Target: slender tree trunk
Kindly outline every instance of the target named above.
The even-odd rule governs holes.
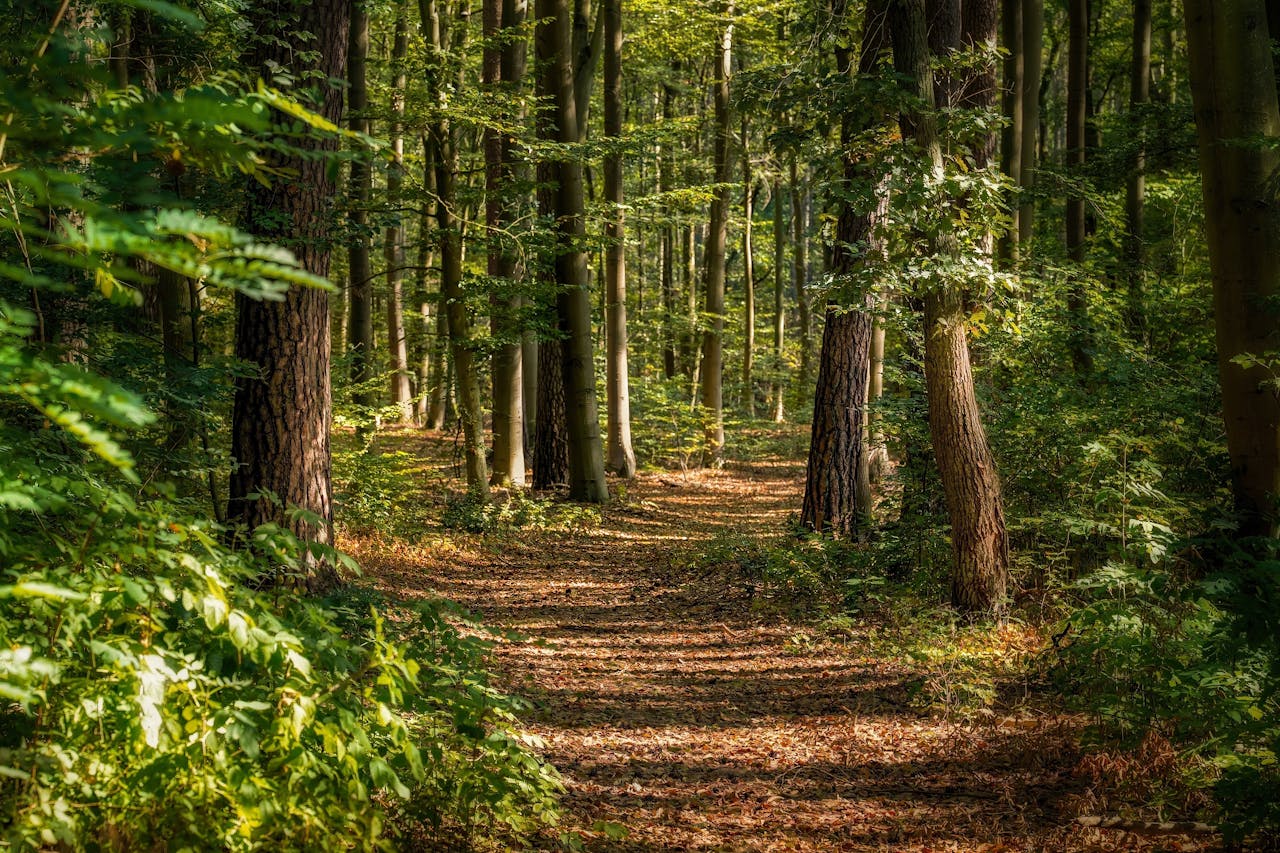
[[[960,282],[945,282],[931,288],[924,299],[926,389],[928,394],[930,431],[952,528],[953,572],[952,601],[962,611],[977,615],[998,615],[1005,609],[1008,584],[1008,543],[1000,484],[977,403],[965,329],[967,314]],[[910,81],[921,104],[934,104],[934,84],[926,30],[924,0],[893,0],[895,13],[891,27],[897,71]],[[937,181],[943,179],[944,161],[933,111],[905,112],[901,118],[902,136],[913,139]],[[943,231],[933,237],[933,250],[944,257],[956,253],[955,238]],[[969,32],[969,41],[980,41],[985,34]]]
[[[1072,180],[1078,188],[1085,179],[1083,171],[1086,157],[1086,105],[1088,38],[1088,0],[1069,0],[1068,80],[1066,142],[1066,162]],[[1086,222],[1085,217],[1085,201],[1082,191],[1073,191],[1066,201],[1066,244],[1069,258],[1076,266],[1072,273],[1067,299],[1068,316],[1071,323],[1070,341],[1071,357],[1077,373],[1087,374],[1092,368],[1087,329],[1088,321],[1082,267],[1085,257]]]
[[[866,291],[838,293],[828,302],[819,363],[801,522],[811,530],[852,539],[860,534],[860,519],[870,509],[869,478],[866,453],[865,412],[872,331],[872,295]],[[888,206],[883,173],[855,158],[855,135],[890,120],[881,109],[848,110],[842,117],[843,184],[831,270],[837,280],[850,277],[856,268],[881,252],[874,229]],[[862,49],[857,70],[860,77],[872,75],[889,47],[884,0],[872,0],[867,5]],[[855,69],[849,47],[836,47],[836,66],[840,73],[851,76]],[[845,0],[832,0],[832,13],[837,28],[847,31]],[[868,186],[872,201],[862,207],[850,199],[862,199]]]
[[[1026,0],[1004,0],[1002,11],[1002,30],[1003,46],[1006,52],[1002,90],[1002,112],[1005,120],[1001,142],[1001,170],[1011,181],[1015,195],[1022,176],[1022,148],[1024,113],[1025,64],[1023,8]],[[1005,266],[1018,261],[1019,216],[1020,204],[1012,205],[1012,220],[1009,230],[1000,236],[998,256]]]
[[[1276,509],[1280,486],[1280,399],[1275,386],[1275,370],[1269,361],[1280,348],[1280,204],[1275,177],[1280,171],[1280,150],[1259,141],[1280,137],[1280,123],[1271,34],[1259,23],[1268,20],[1263,0],[1184,0],[1192,96],[1197,126],[1209,253],[1214,282],[1214,310],[1223,403],[1234,500],[1242,535],[1276,536],[1280,531]]]
[[[794,156],[790,165],[792,221],[793,233],[793,283],[797,302],[800,343],[800,362],[797,383],[801,394],[806,394],[810,385],[812,350],[812,326],[809,296],[806,289],[808,272],[807,241],[808,218],[804,192]]]
[[[365,152],[358,152],[351,161],[348,194],[350,202],[348,258],[349,278],[348,299],[349,309],[348,344],[355,404],[365,410],[360,417],[362,433],[377,401],[370,384],[373,374],[374,333],[373,328],[373,282],[368,215],[372,192],[372,177],[370,164]],[[365,0],[350,0],[350,16],[347,73],[348,83],[348,125],[353,132],[369,135],[371,126],[368,116],[368,94],[366,68],[369,45],[369,16]]]
[[[1024,255],[1034,233],[1035,202],[1031,194],[1035,190],[1038,148],[1037,141],[1041,125],[1041,96],[1044,20],[1044,0],[1023,0],[1023,33],[1022,44],[1023,66],[1022,107],[1022,129],[1020,159],[1020,186],[1024,196],[1018,212],[1018,243]]]
[[[281,301],[257,301],[237,294],[235,355],[254,370],[236,381],[231,428],[233,460],[228,517],[250,529],[271,522],[290,530],[304,542],[327,546],[333,543],[330,443],[331,408],[328,292],[294,286]],[[329,273],[332,206],[335,188],[328,169],[328,159],[337,149],[336,139],[326,137],[300,141],[298,145],[316,153],[273,153],[270,166],[292,172],[295,178],[248,186],[244,223],[255,235],[290,246],[306,270],[323,277]],[[341,121],[341,91],[327,82],[344,76],[349,9],[347,0],[263,0],[247,11],[252,31],[277,37],[264,40],[246,64],[269,75],[277,68],[287,69],[295,80],[321,80],[318,112],[331,123]],[[307,551],[298,583],[313,592],[333,588],[340,579],[331,561]],[[295,507],[305,511],[305,516],[286,511]]]
[[[451,21],[439,0],[426,0],[422,5],[424,30],[429,36],[432,63],[430,89],[440,111],[432,130],[436,154],[437,216],[440,245],[442,310],[446,320],[460,418],[462,422],[467,487],[487,499],[488,479],[478,372],[471,336],[471,318],[461,286],[463,266],[462,224],[458,215],[457,181],[459,170],[457,129],[448,114],[448,92],[443,79],[451,43]],[[466,33],[466,21],[460,19],[457,31],[459,48]],[[460,89],[463,83],[459,69],[459,79],[455,83]]]
[[[523,485],[525,481],[522,340],[519,320],[521,301],[515,289],[520,259],[508,233],[516,219],[517,152],[514,140],[493,126],[485,130],[486,184],[486,216],[489,228],[488,272],[498,291],[491,295],[491,332],[496,344],[492,361],[493,434],[493,483],[503,485]],[[483,25],[486,38],[482,69],[484,85],[497,97],[499,89],[509,97],[515,94],[525,71],[524,40],[517,35],[525,17],[525,0],[484,0]]]
[[[568,478],[570,499],[601,503],[607,502],[608,494],[596,396],[593,356],[588,261],[582,246],[585,233],[583,170],[581,162],[570,156],[558,161],[555,206],[557,237],[555,272],[558,289],[556,308],[561,341],[565,422],[568,445]],[[570,19],[567,0],[538,0],[536,41],[539,60],[543,67],[542,92],[555,106],[551,121],[542,121],[542,132],[562,145],[581,141],[579,117],[584,118],[590,90],[575,71],[571,53],[579,23]],[[540,370],[540,385],[549,385],[552,378]],[[546,419],[540,404],[539,425]]]
[[[785,420],[784,392],[785,324],[785,227],[781,181],[776,176],[772,182],[773,212],[772,222],[774,243],[773,268],[774,285],[773,292],[773,345],[774,377],[771,390],[772,418],[779,424]]]
[[[744,223],[743,240],[744,266],[743,270],[744,298],[743,392],[746,415],[753,420],[756,416],[753,365],[756,313],[754,259],[752,242],[754,213],[753,180],[748,142],[748,120],[745,114],[742,118],[741,137],[741,149],[743,173],[743,201]]]
[[[677,371],[677,349],[675,329],[676,306],[675,301],[675,251],[676,229],[674,224],[669,217],[663,222],[660,233],[661,273],[661,285],[663,309],[661,332],[662,338],[664,377],[669,380],[675,378]],[[670,145],[660,148],[659,177],[659,194],[667,194],[673,189],[673,165],[674,153]],[[664,125],[671,122],[674,93],[673,86],[664,83],[663,89],[661,114]]]
[[[405,264],[405,230],[397,210],[395,223],[386,227],[384,256],[388,289],[387,295],[388,345],[391,371],[390,380],[391,401],[399,410],[399,423],[407,425],[413,422],[413,409],[408,360],[408,346],[404,315],[403,268]],[[402,195],[404,160],[403,123],[407,77],[405,68],[408,46],[407,4],[401,0],[396,7],[396,17],[391,60],[392,70],[391,102],[392,114],[390,137],[392,161],[387,173],[387,198],[392,207],[399,207]]]
[[[1150,83],[1152,36],[1152,0],[1134,0],[1133,52],[1131,70],[1130,101],[1131,125],[1136,136],[1136,148],[1126,189],[1126,223],[1127,301],[1125,317],[1130,334],[1140,343],[1146,341],[1144,210],[1145,195],[1146,123],[1145,109],[1150,100]]]
[[[625,228],[623,206],[623,166],[621,154],[614,151],[606,155],[604,166],[605,201],[609,211],[606,224],[607,254],[605,264],[607,375],[608,469],[625,478],[635,477],[636,457],[632,446],[629,397],[625,248]],[[622,46],[623,42],[621,0],[603,0],[601,13],[604,17],[604,130],[606,138],[620,141],[622,133]]]
[[[705,310],[708,325],[703,334],[701,369],[701,402],[707,413],[703,464],[718,465],[723,461],[724,437],[723,408],[723,340],[727,234],[729,207],[729,145],[731,136],[729,90],[734,10],[732,0],[722,0],[719,7],[722,20],[719,42],[713,62],[713,96],[714,100],[713,149],[714,179],[719,186],[711,203],[704,263]]]

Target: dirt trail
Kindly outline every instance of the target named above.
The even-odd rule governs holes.
[[[755,611],[740,578],[690,569],[690,556],[714,537],[774,535],[798,504],[801,470],[792,463],[735,467],[715,473],[646,475],[627,486],[627,504],[607,511],[599,528],[571,534],[514,534],[491,553],[471,551],[448,558],[448,566],[407,566],[393,584],[428,586],[472,609],[490,624],[548,640],[548,645],[504,644],[498,659],[513,688],[536,703],[529,727],[547,742],[547,755],[567,781],[565,828],[584,831],[588,850],[660,851],[1055,850],[1116,849],[1117,837],[1075,827],[1058,806],[1074,784],[1069,731],[1051,725],[1017,728],[953,724],[911,707],[909,667],[872,658],[858,643],[796,640],[803,628]],[[615,842],[589,831],[601,819],[627,826],[628,838]]]

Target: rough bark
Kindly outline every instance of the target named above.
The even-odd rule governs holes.
[[[331,408],[328,292],[293,286],[282,301],[259,301],[237,296],[235,355],[254,370],[236,381],[231,426],[233,460],[228,517],[250,529],[269,522],[284,526],[305,542],[326,546],[333,542],[330,443]],[[329,271],[332,205],[335,188],[325,156],[337,151],[336,138],[300,139],[299,146],[322,156],[275,153],[269,165],[276,169],[294,170],[295,179],[248,185],[244,222],[257,236],[288,245],[308,272],[327,277]],[[344,77],[349,8],[346,0],[276,0],[253,5],[248,12],[252,32],[273,36],[261,40],[246,62],[250,68],[284,67],[298,80],[323,80],[315,108],[332,123],[341,121],[342,92],[327,81]],[[296,583],[317,592],[340,583],[332,562],[307,553]],[[289,32],[281,32],[281,21],[290,21]],[[285,511],[295,507],[305,511],[305,516]],[[297,32],[313,36],[302,44]]]
[[[1005,610],[1008,584],[1008,545],[1001,488],[977,403],[965,330],[966,313],[961,282],[936,282],[924,297],[925,367],[931,437],[950,519],[953,556],[952,601],[957,608],[974,615],[999,615]],[[896,69],[911,85],[921,104],[935,103],[924,0],[893,0],[892,34]],[[943,177],[943,157],[935,116],[931,111],[905,112],[900,119],[903,138],[912,138],[936,179]],[[957,252],[954,239],[944,231],[933,237],[933,252],[944,256]],[[969,38],[975,42],[981,34],[969,33]]]
[[[1197,124],[1209,254],[1214,283],[1215,327],[1234,502],[1242,535],[1278,535],[1276,498],[1280,491],[1280,399],[1275,388],[1273,368],[1258,362],[1280,351],[1280,204],[1275,177],[1280,171],[1280,151],[1256,141],[1280,137],[1280,120],[1271,39],[1266,26],[1266,4],[1260,0],[1184,0],[1193,103]]]
[[[703,465],[720,465],[723,460],[724,438],[723,403],[723,341],[727,235],[729,208],[729,148],[731,136],[729,90],[733,28],[733,5],[731,0],[723,0],[719,8],[722,19],[719,41],[713,61],[713,98],[714,102],[713,145],[714,180],[719,186],[711,203],[704,259],[704,310],[707,320],[702,339],[701,378],[701,403],[706,413]]]

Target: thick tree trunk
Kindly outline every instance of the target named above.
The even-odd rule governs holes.
[[[404,314],[404,276],[405,254],[404,249],[405,229],[398,218],[384,230],[384,260],[386,265],[387,293],[388,353],[389,357],[391,402],[399,409],[399,422],[405,426],[413,422],[413,409],[408,358],[408,345]],[[391,59],[392,71],[391,102],[392,120],[389,132],[392,158],[387,175],[387,200],[392,207],[399,207],[402,192],[404,160],[403,123],[407,77],[405,68],[408,46],[407,4],[401,1],[397,6]]]
[[[729,147],[731,134],[729,92],[734,10],[732,0],[722,0],[719,8],[722,20],[719,42],[713,62],[713,97],[714,101],[713,148],[714,180],[719,186],[711,203],[706,246],[704,252],[704,280],[706,327],[703,334],[701,368],[701,402],[707,416],[703,465],[718,465],[722,463],[724,446],[723,395],[723,341],[727,235],[729,208]]]
[[[233,460],[228,517],[250,529],[269,522],[281,525],[306,542],[328,547],[333,542],[330,444],[331,408],[328,292],[293,286],[282,301],[258,301],[237,295],[236,356],[254,371],[236,381],[231,428]],[[323,137],[297,143],[319,155],[275,154],[270,166],[293,171],[295,178],[248,186],[244,223],[255,235],[290,247],[308,272],[328,276],[334,187],[326,158],[338,150],[335,138]],[[287,68],[296,80],[321,80],[316,109],[330,122],[339,123],[342,109],[341,91],[327,82],[343,77],[348,31],[348,0],[277,0],[255,4],[247,13],[253,31],[272,35],[247,63],[271,75],[270,67]],[[314,592],[332,588],[341,580],[331,562],[308,551],[296,583]],[[303,44],[299,32],[312,34]],[[305,516],[286,511],[298,507]]]
[[[1001,170],[1011,181],[1015,195],[1022,176],[1022,147],[1024,112],[1024,33],[1023,8],[1026,0],[1004,0],[1002,11],[1002,42],[1006,52],[1002,88],[1002,112],[1005,120],[1001,140]],[[1019,215],[1020,205],[1013,205],[1011,226],[1000,238],[998,245],[998,257],[1006,266],[1018,261]]]
[[[1023,0],[1023,46],[1022,129],[1020,159],[1020,186],[1024,196],[1018,212],[1018,242],[1024,255],[1034,233],[1035,203],[1031,195],[1035,188],[1038,151],[1037,141],[1041,125],[1041,96],[1044,20],[1044,0]]]
[[[977,615],[999,615],[1005,609],[1008,584],[1008,543],[1000,484],[977,403],[965,329],[966,318],[962,282],[944,282],[931,288],[924,299],[926,389],[928,394],[930,431],[952,528],[953,572],[952,601],[960,610]],[[891,26],[896,68],[911,84],[921,103],[934,103],[934,87],[926,30],[924,0],[893,0],[895,13]],[[913,139],[937,180],[944,176],[943,157],[934,113],[924,111],[902,114],[902,136]],[[933,237],[933,250],[944,257],[956,253],[955,239],[944,232]],[[969,41],[985,40],[985,34],[970,31]]]
[[[1086,154],[1086,100],[1088,49],[1089,0],[1068,0],[1069,29],[1066,134],[1066,164],[1077,187],[1083,183]],[[1068,319],[1071,324],[1069,337],[1071,358],[1077,373],[1086,374],[1092,369],[1092,362],[1087,330],[1088,320],[1082,266],[1085,258],[1086,225],[1084,195],[1080,192],[1073,192],[1066,201],[1066,243],[1069,259],[1077,266],[1072,272],[1067,298]]]
[[[1280,349],[1280,206],[1275,178],[1280,171],[1280,151],[1259,141],[1280,137],[1280,121],[1271,37],[1264,25],[1267,5],[1261,0],[1184,0],[1193,103],[1197,123],[1208,242],[1213,279],[1216,335],[1233,494],[1242,535],[1274,536],[1279,532],[1276,495],[1280,495],[1280,398],[1275,387],[1274,369],[1265,361]]]
[[[568,442],[568,478],[570,499],[601,503],[608,502],[608,493],[598,415],[593,357],[589,279],[586,252],[582,249],[585,233],[583,170],[580,162],[570,156],[558,162],[555,207],[557,238],[555,269],[557,287],[556,310],[561,335],[565,423]],[[580,142],[579,108],[584,100],[580,75],[577,80],[570,51],[574,41],[567,0],[539,0],[537,7],[538,28],[535,35],[539,59],[543,66],[542,92],[554,105],[554,114],[542,123],[541,132],[561,144]],[[550,385],[551,377],[541,371],[539,384]],[[540,404],[539,427],[545,419]]]
[[[852,539],[860,534],[860,519],[870,507],[865,428],[865,407],[868,395],[869,361],[872,333],[872,295],[864,289],[847,289],[828,302],[819,362],[801,523],[812,530]],[[836,281],[851,278],[859,266],[881,251],[875,236],[876,224],[887,208],[883,174],[855,158],[853,140],[858,133],[889,121],[882,110],[847,111],[842,118],[843,182],[831,271]],[[875,72],[889,46],[884,0],[873,0],[867,4],[862,50],[857,72],[864,76]],[[836,48],[836,69],[849,76],[854,70],[850,49]],[[832,12],[836,27],[845,30],[845,0],[833,0]],[[858,208],[849,198],[871,197],[870,204]]]
[[[359,150],[351,161],[349,179],[349,235],[348,254],[349,284],[347,296],[349,308],[348,343],[352,382],[355,387],[354,402],[363,409],[360,416],[361,432],[371,420],[372,409],[376,404],[376,397],[372,389],[374,336],[373,325],[373,286],[368,215],[372,194],[372,175],[367,153]],[[353,132],[369,135],[372,126],[368,116],[368,94],[366,64],[369,45],[369,14],[364,0],[351,0],[347,71],[348,85],[348,125]]]
[[[1146,122],[1145,109],[1150,100],[1150,81],[1152,38],[1152,0],[1134,0],[1133,50],[1130,86],[1130,111],[1133,131],[1136,135],[1136,148],[1126,187],[1126,231],[1125,238],[1127,285],[1126,324],[1133,338],[1142,344],[1146,338],[1144,214],[1146,151]]]
[[[629,397],[625,248],[625,219],[623,209],[623,166],[621,154],[614,151],[606,155],[604,164],[605,200],[607,206],[605,278],[606,304],[606,385],[609,470],[625,478],[635,477],[636,459],[632,445]],[[606,138],[620,140],[622,133],[622,27],[621,0],[604,0],[600,11],[604,18],[604,130]]]

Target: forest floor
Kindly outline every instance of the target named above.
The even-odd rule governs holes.
[[[470,609],[488,624],[547,641],[499,643],[495,661],[505,685],[535,706],[526,722],[567,784],[564,821],[541,845],[556,850],[560,832],[577,833],[587,850],[824,851],[1205,850],[1187,837],[1142,838],[1075,825],[1090,784],[1079,773],[1078,722],[1031,698],[975,715],[956,715],[914,702],[915,687],[938,673],[908,655],[884,655],[876,626],[844,623],[839,632],[758,599],[736,571],[700,560],[709,543],[778,537],[800,502],[804,466],[792,459],[776,458],[729,465],[717,471],[645,473],[625,485],[625,498],[571,531],[517,531],[490,537],[449,533],[408,542],[385,535],[350,537],[343,543],[385,593],[400,596],[444,595]],[[449,475],[447,439],[406,433],[388,440],[394,448],[433,455],[441,478]],[[1011,649],[1038,641],[1026,629],[1008,629]],[[607,838],[602,820],[625,827],[625,839]]]

